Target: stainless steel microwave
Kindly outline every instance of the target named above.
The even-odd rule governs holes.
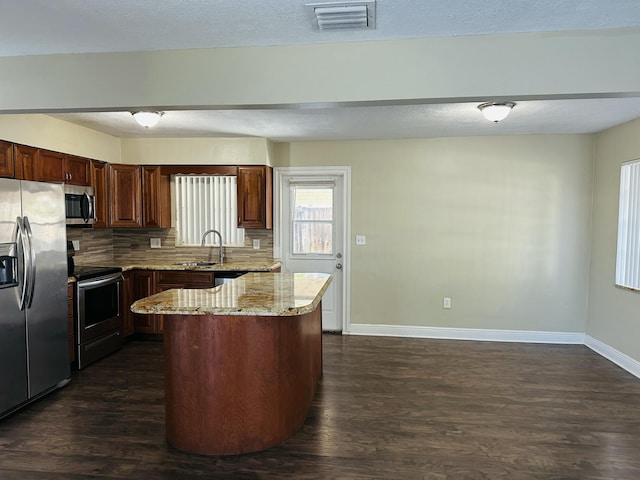
[[[95,221],[95,199],[93,187],[87,186],[79,186],[64,184],[66,224],[73,226],[91,226]]]

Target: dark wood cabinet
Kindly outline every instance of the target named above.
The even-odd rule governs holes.
[[[62,182],[77,185],[90,185],[90,160],[85,158],[42,149],[38,149],[34,163],[34,180],[46,182]]]
[[[109,202],[109,226],[117,227],[171,228],[171,205],[170,178],[168,174],[163,174],[160,167],[118,164],[109,164],[108,170]]]
[[[238,227],[243,228],[249,228],[272,229],[272,169],[268,166],[238,166],[237,186],[238,194]]]
[[[15,178],[26,180],[35,180],[35,160],[40,149],[23,145],[14,144],[13,151],[15,166]]]
[[[118,164],[109,164],[108,170],[109,200],[109,225],[112,227],[142,227],[142,221],[141,169],[138,165]]]
[[[0,177],[15,178],[16,174],[15,164],[13,150],[13,144],[9,142],[0,141]]]
[[[184,270],[159,270],[156,272],[157,278],[156,287],[168,286],[171,288],[210,288],[214,286],[214,272],[199,272]],[[162,291],[169,288],[165,288],[158,291]]]
[[[64,161],[65,169],[65,183],[86,186],[91,185],[91,178],[90,169],[91,161],[86,158],[70,155],[65,155],[65,163]]]
[[[94,191],[95,222],[93,225],[94,228],[107,228],[109,219],[108,214],[109,210],[108,205],[109,194],[107,176],[107,163],[95,160],[91,160],[91,185]]]
[[[170,179],[169,175],[163,175],[159,166],[142,166],[142,210],[143,226],[151,228],[170,228],[171,224],[171,206]]]
[[[155,281],[155,272],[144,270],[133,270],[131,280],[132,283],[131,288],[132,294],[131,303],[154,294],[156,292]],[[132,313],[134,328],[135,332],[144,333],[149,333],[153,334],[162,332],[158,328],[157,315],[145,315]]]
[[[66,182],[65,158],[64,154],[57,152],[39,149],[34,159],[34,169],[35,181],[50,182]]]
[[[123,278],[120,299],[120,307],[122,318],[122,336],[127,337],[135,332],[133,314],[130,309],[132,302],[133,304],[132,277],[132,272],[128,271],[123,273]]]

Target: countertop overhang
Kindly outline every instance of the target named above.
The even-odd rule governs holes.
[[[220,263],[215,263],[212,265],[185,265],[189,262],[167,262],[150,260],[141,262],[111,262],[123,268],[123,271],[136,270],[169,270],[176,271],[180,270],[195,271],[210,271],[214,272],[235,271],[262,272],[270,272],[281,267],[281,262],[273,260],[263,260],[231,261]]]
[[[249,273],[215,288],[201,289],[171,289],[136,301],[131,307],[132,312],[140,314],[194,315],[244,315],[267,316],[288,316],[301,315],[312,311],[317,307],[333,278],[331,274],[317,273]]]

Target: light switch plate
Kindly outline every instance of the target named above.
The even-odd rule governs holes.
[[[356,245],[365,245],[366,243],[366,236],[364,235],[356,235],[355,240]]]
[[[254,239],[253,242],[253,249],[257,249],[256,250],[260,249],[260,239]]]
[[[72,240],[72,244],[75,251],[79,251],[80,247],[80,243],[79,240]]]
[[[153,248],[161,248],[161,239],[159,238],[150,238],[150,247]]]

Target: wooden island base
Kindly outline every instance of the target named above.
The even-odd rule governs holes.
[[[165,315],[164,335],[166,412],[166,435],[169,443],[180,450],[207,455],[240,454],[262,450],[278,444],[295,434],[303,424],[314,396],[319,378],[322,374],[322,343],[321,304],[311,312],[295,316],[207,315]]]

